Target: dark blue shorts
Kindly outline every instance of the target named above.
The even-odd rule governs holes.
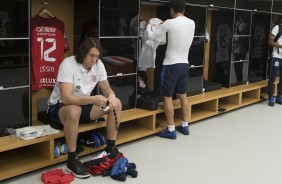
[[[62,127],[63,125],[61,121],[60,122],[59,113],[58,114],[59,110],[62,106],[61,106],[58,104],[54,105],[52,105],[48,107],[48,116],[51,121]],[[81,124],[88,123],[92,121],[91,119],[90,121],[90,113],[93,106],[93,104],[90,104],[86,105],[81,105],[82,112],[81,113],[80,120],[79,120]]]
[[[188,79],[189,69],[189,65],[184,63],[178,63],[180,64],[167,65],[163,65],[162,68],[161,73],[160,93],[162,96],[171,97],[172,97],[174,93],[183,94],[187,93],[188,87]]]

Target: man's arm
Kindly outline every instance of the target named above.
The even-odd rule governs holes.
[[[82,105],[93,104],[100,105],[101,101],[103,101],[103,99],[99,96],[101,95],[95,96],[76,96],[72,94],[73,88],[73,84],[71,83],[64,82],[60,82],[61,99],[64,105]]]
[[[109,83],[108,80],[103,80],[105,81],[99,81],[99,86],[102,91],[103,95],[107,97],[109,101],[111,106],[116,107],[117,105],[116,97],[114,92],[111,88]]]
[[[269,45],[273,47],[282,48],[282,45],[279,45],[278,42],[274,42],[275,36],[274,34],[270,34],[268,42]]]

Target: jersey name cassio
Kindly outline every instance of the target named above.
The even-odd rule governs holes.
[[[42,88],[53,88],[55,84],[56,79],[58,70],[60,64],[64,58],[64,50],[67,45],[64,38],[64,23],[56,17],[52,18],[44,18],[37,15],[32,17],[31,26],[31,41],[32,63],[32,90],[38,90]]]

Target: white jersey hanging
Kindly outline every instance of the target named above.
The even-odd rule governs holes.
[[[145,70],[148,68],[155,68],[155,64],[156,50],[159,45],[166,44],[166,35],[163,36],[153,41],[148,39],[147,33],[145,30],[144,34],[143,41],[144,39],[141,52],[139,56],[139,61],[138,66],[139,70]],[[162,23],[162,20],[161,20],[157,18],[151,18],[148,23],[152,25],[152,31],[156,30],[158,26],[158,25]]]

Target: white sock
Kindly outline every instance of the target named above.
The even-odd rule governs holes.
[[[173,125],[168,125],[168,130],[171,132],[175,130],[175,126]]]
[[[188,122],[183,122],[182,120],[181,125],[183,127],[184,127],[188,126]]]

